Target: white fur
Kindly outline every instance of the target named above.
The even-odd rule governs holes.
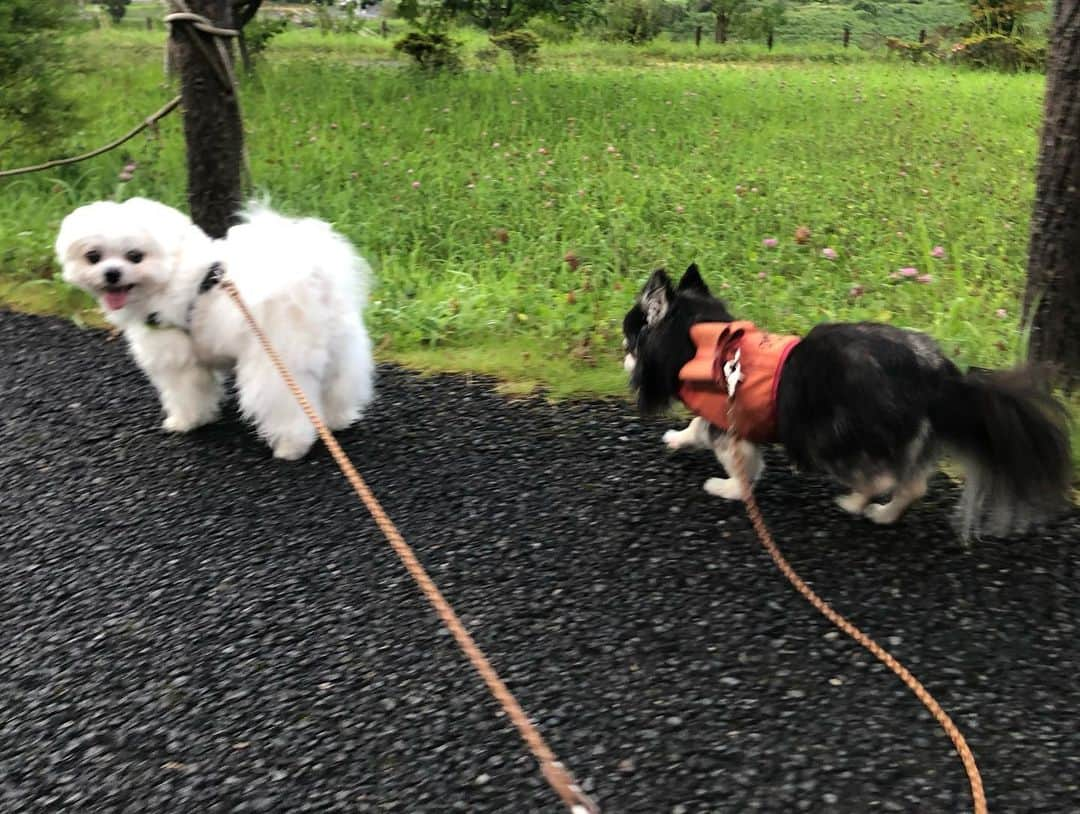
[[[927,479],[921,476],[899,485],[895,488],[889,501],[884,504],[871,503],[863,509],[862,514],[875,523],[885,525],[896,523],[911,504],[924,496],[927,490]]]
[[[163,426],[167,431],[186,432],[218,418],[225,373],[234,368],[240,406],[277,457],[292,460],[306,455],[317,435],[231,300],[219,287],[199,295],[199,286],[214,261],[222,266],[317,411],[332,429],[342,429],[357,419],[373,396],[374,365],[371,344],[362,319],[371,269],[346,240],[325,223],[314,219],[290,219],[259,206],[249,210],[223,240],[212,240],[179,211],[150,200],[134,198],[121,203],[102,201],[78,208],[64,219],[55,246],[66,280],[97,297],[108,320],[123,331],[134,357],[158,390],[166,416]],[[154,313],[162,327],[150,328],[146,321]],[[105,282],[109,271],[115,282]]]
[[[667,447],[674,451],[687,448],[711,448],[709,437],[709,423],[701,417],[694,417],[684,430],[669,430],[664,433],[663,440]]]
[[[764,469],[764,462],[759,448],[752,443],[744,440],[733,441],[726,433],[718,437],[713,443],[714,452],[717,458],[728,474],[728,478],[709,478],[704,485],[705,491],[714,496],[732,500],[740,500],[744,497],[742,485],[735,475],[735,454],[734,444],[738,444],[741,451],[746,474],[750,488],[758,481]]]
[[[719,461],[729,475],[727,478],[713,477],[706,480],[702,487],[708,494],[730,500],[740,500],[744,497],[742,487],[735,476],[735,451],[730,436],[726,433],[719,434],[716,438],[711,438],[709,422],[701,417],[696,417],[682,430],[669,430],[664,433],[663,440],[666,446],[672,450],[703,448],[711,448]],[[741,440],[736,442],[740,445],[745,469],[751,485],[759,479],[764,469],[764,462],[759,448],[751,442]]]

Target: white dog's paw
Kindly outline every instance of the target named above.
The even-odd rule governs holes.
[[[835,504],[845,512],[855,515],[861,514],[867,506],[868,500],[864,495],[854,492],[847,495],[838,496],[835,500]]]
[[[325,423],[330,430],[335,432],[345,430],[359,419],[361,410],[355,409],[338,413],[328,412],[325,418]]]
[[[162,423],[162,427],[166,432],[185,433],[207,424],[212,423],[218,419],[219,414],[216,412],[192,417],[187,416],[169,415]]]
[[[173,432],[180,433],[189,431],[194,425],[187,421],[183,421],[174,416],[169,416],[164,419],[161,426],[166,432]]]
[[[733,478],[726,478],[714,477],[706,480],[703,488],[710,495],[730,500],[741,500],[743,497],[742,490],[737,480]]]
[[[273,456],[278,459],[290,461],[294,461],[303,458],[311,448],[313,444],[313,440],[306,440],[287,439],[279,441],[272,446]]]

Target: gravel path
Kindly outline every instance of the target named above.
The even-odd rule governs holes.
[[[118,343],[59,321],[0,312],[0,810],[7,812],[561,812],[512,729],[440,626],[322,449],[298,464],[279,464],[234,416],[187,437],[165,435],[151,390]],[[705,453],[669,456],[658,442],[665,423],[640,421],[624,403],[506,402],[484,380],[417,376],[383,366],[371,415],[340,440],[553,747],[609,812],[957,812],[970,810],[966,777],[946,737],[898,680],[834,630],[785,583],[753,537],[739,507],[706,497],[699,484],[717,470]],[[960,550],[947,530],[954,489],[939,478],[928,499],[896,528],[881,530],[835,511],[829,484],[792,476],[775,456],[758,496],[780,544],[799,572],[824,596],[907,663],[962,727],[981,765],[992,813],[1080,811],[1080,512],[1042,536]]]

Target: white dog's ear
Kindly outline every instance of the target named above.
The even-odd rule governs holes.
[[[61,223],[54,246],[56,257],[62,269],[62,277],[66,282],[71,282],[71,276],[74,272],[71,255],[77,244],[84,240],[87,236],[88,229],[87,218],[88,213],[86,205],[75,210],[67,215]]]
[[[647,325],[652,326],[661,321],[666,315],[674,298],[675,292],[670,279],[664,269],[660,269],[653,272],[643,289],[640,299],[641,307],[645,314]]]
[[[71,217],[69,214],[62,222],[54,245],[55,255],[62,266],[65,263],[69,250],[74,239],[73,234],[73,230],[70,223]]]
[[[100,207],[95,204],[88,204],[77,208],[64,217],[61,223],[54,246],[54,249],[58,259],[62,264],[68,259],[68,255],[75,243],[87,236],[88,231],[92,231],[90,224],[94,214]]]

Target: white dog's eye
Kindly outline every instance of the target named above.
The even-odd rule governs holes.
[[[140,263],[144,257],[144,253],[137,250],[130,250],[125,254],[125,258],[130,262],[134,264]]]
[[[89,263],[94,264],[98,263],[101,259],[102,256],[100,252],[96,250],[90,250],[85,254],[85,258]]]

